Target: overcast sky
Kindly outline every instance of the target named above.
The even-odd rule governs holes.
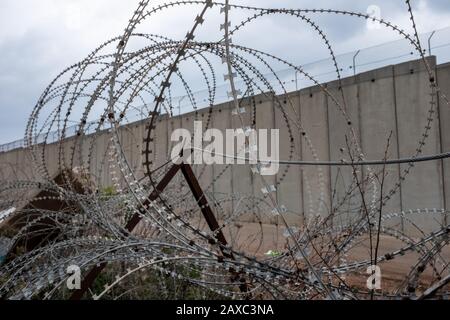
[[[130,17],[137,6],[138,0],[0,0],[0,144],[5,143],[22,138],[28,117],[41,93],[56,75],[66,67],[81,60],[102,43],[115,36],[121,35]],[[297,20],[284,16],[270,16],[249,27],[238,36],[234,42],[241,43],[279,56],[299,65],[305,64],[328,57],[323,45],[315,35]],[[337,53],[344,53],[398,39],[398,35],[383,28],[379,29],[368,28],[364,21],[327,15],[311,16],[325,31]],[[381,10],[381,17],[394,23],[409,31],[411,27],[404,0],[260,0],[231,1],[236,4],[246,4],[261,7],[300,8],[324,8],[343,9],[365,13],[370,5],[377,5]],[[199,7],[179,7],[170,11],[170,15],[154,17],[141,26],[138,31],[163,35],[176,39],[182,38],[190,27]],[[412,0],[420,34],[434,30],[444,28],[450,25],[450,0]],[[214,40],[218,35],[219,15],[212,11],[206,18],[205,28],[199,31],[201,36]],[[231,12],[231,21],[235,23],[254,13],[244,12]],[[150,1],[152,7],[162,1]],[[437,41],[450,42],[450,37]]]

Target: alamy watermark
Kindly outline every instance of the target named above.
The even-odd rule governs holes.
[[[381,23],[379,22],[381,19],[381,8],[377,5],[370,5],[367,9],[367,14],[369,17],[367,20],[367,28],[370,30],[377,30],[381,28]]]
[[[70,30],[77,30],[81,29],[82,25],[82,12],[80,7],[79,4],[68,4],[65,9],[65,23],[66,27]]]
[[[71,290],[77,290],[81,289],[81,270],[79,266],[76,265],[72,265],[67,268],[66,272],[70,275],[67,280],[66,283],[68,289]]]
[[[220,165],[225,164],[246,165],[259,165],[260,173],[267,176],[276,175],[279,169],[279,129],[273,129],[269,130],[265,129],[239,128],[241,129],[225,129],[225,136],[221,130],[212,128],[207,130],[203,133],[203,125],[202,121],[195,121],[193,136],[189,130],[182,128],[174,130],[171,136],[171,142],[178,142],[172,149],[171,157],[172,163],[179,163],[182,161],[188,164],[200,164],[211,165],[216,164]],[[269,140],[270,142],[270,151],[269,148]]]

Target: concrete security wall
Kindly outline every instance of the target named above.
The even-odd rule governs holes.
[[[429,57],[429,64],[436,69],[438,84],[441,88],[425,146],[418,145],[428,124],[431,95],[428,75],[422,61],[413,61],[386,67],[343,79],[341,83],[345,101],[345,111],[350,119],[351,126],[332,100],[317,86],[290,93],[287,97],[279,97],[278,101],[289,100],[293,107],[283,107],[289,118],[299,120],[304,128],[298,129],[292,121],[291,126],[294,146],[294,159],[314,160],[314,154],[322,161],[348,159],[345,154],[347,137],[354,135],[366,159],[377,160],[384,158],[388,136],[392,132],[388,156],[392,159],[409,157],[415,154],[418,148],[422,148],[422,155],[432,155],[450,150],[450,108],[444,100],[450,96],[450,64],[435,66],[435,57]],[[275,177],[265,177],[265,183],[274,184],[280,180],[275,200],[288,208],[287,218],[290,222],[301,224],[306,216],[318,213],[327,214],[332,207],[348,208],[348,219],[352,219],[353,209],[359,207],[361,199],[345,199],[346,193],[352,182],[351,168],[302,166],[281,166],[279,175]],[[394,165],[387,168],[388,174],[384,189],[392,192],[384,212],[389,213],[420,209],[431,209],[429,215],[412,214],[413,221],[430,230],[447,219],[439,210],[450,206],[450,160],[415,164],[411,169],[408,165]],[[212,165],[194,167],[202,185],[210,187],[206,190],[207,194],[213,194],[217,200],[228,197],[231,193],[238,194],[241,198],[230,199],[223,204],[224,210],[230,211],[247,204],[250,208],[254,197],[261,197],[261,177],[253,175],[247,166]],[[174,144],[170,142],[170,135],[175,128],[186,128],[193,131],[193,120],[203,120],[206,125],[210,111],[206,109],[172,118],[165,116],[159,118],[156,129],[154,160],[155,168],[165,163]],[[88,154],[92,154],[92,171],[99,185],[107,186],[112,184],[110,156],[110,136],[105,132],[88,138],[93,144],[83,143],[83,159],[74,159],[74,164],[78,165],[86,161]],[[282,112],[275,104],[274,98],[266,95],[256,96],[256,129],[280,128],[280,143],[281,159],[288,159],[291,151],[287,142],[290,137]],[[37,179],[40,175],[33,169],[29,152],[23,149],[0,154],[0,180]],[[145,122],[138,122],[122,127],[121,140],[125,155],[139,177],[143,177],[142,160],[143,138],[145,134]],[[231,114],[232,104],[226,103],[212,108],[208,126],[222,130],[241,127],[239,120]],[[54,174],[58,168],[59,144],[47,145],[44,157],[49,166],[49,175]],[[340,84],[335,81],[323,85],[341,104]],[[266,212],[252,212],[247,216],[243,216],[242,220],[255,220],[254,213],[265,222],[277,223],[277,219],[269,217]],[[64,145],[64,154],[69,155],[71,147],[80,148],[71,138]],[[380,168],[364,168],[361,172],[361,178]],[[409,229],[404,219],[400,218],[393,223]],[[250,123],[250,107],[246,106],[245,122]],[[302,129],[307,133],[308,142],[302,134]],[[403,181],[405,171],[409,172]]]

